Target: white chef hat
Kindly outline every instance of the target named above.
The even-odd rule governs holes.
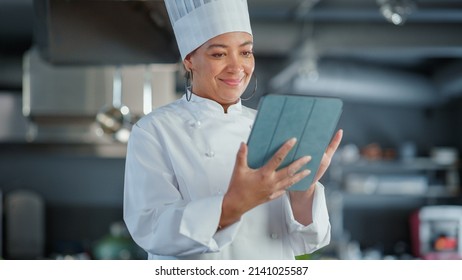
[[[175,35],[181,56],[183,60],[190,53],[210,39],[224,33],[238,31],[245,32],[252,34],[247,4],[247,0],[164,0]]]

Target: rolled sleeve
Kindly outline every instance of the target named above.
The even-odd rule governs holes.
[[[325,196],[324,186],[317,182],[313,200],[312,217],[313,222],[306,226],[295,220],[288,195],[285,196],[284,203],[286,218],[289,234],[289,239],[295,255],[299,255],[311,253],[329,244],[331,236],[331,228]]]

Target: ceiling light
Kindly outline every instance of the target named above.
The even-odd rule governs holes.
[[[376,0],[380,7],[380,11],[386,20],[396,25],[403,25],[406,21],[411,13],[416,9],[416,3],[412,0]]]

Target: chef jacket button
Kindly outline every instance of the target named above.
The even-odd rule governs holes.
[[[201,122],[199,121],[192,121],[189,123],[190,127],[195,128],[200,128],[201,124]]]
[[[271,236],[272,239],[278,239],[279,237],[279,235],[275,233],[272,233]]]
[[[206,156],[210,158],[214,157],[215,155],[215,153],[213,151],[209,151],[205,153]]]

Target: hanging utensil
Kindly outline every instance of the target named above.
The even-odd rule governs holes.
[[[146,65],[144,73],[143,97],[143,111],[144,115],[145,115],[149,114],[152,110],[153,109],[152,102],[152,74],[151,67],[150,65]]]
[[[126,131],[131,124],[131,118],[129,108],[122,103],[122,77],[119,65],[114,71],[113,76],[113,98],[111,106],[105,106],[97,113],[96,120],[104,132],[104,133],[112,135],[118,140],[123,142],[126,140],[120,139],[116,136],[122,132],[120,131]]]

